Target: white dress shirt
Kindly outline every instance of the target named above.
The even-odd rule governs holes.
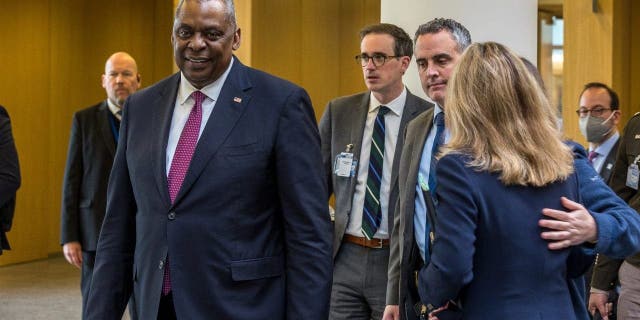
[[[391,174],[397,140],[399,132],[400,123],[407,95],[407,91],[405,87],[402,92],[397,98],[386,104],[380,103],[371,93],[369,107],[366,120],[358,164],[356,185],[352,203],[352,207],[346,232],[348,234],[360,237],[365,237],[361,230],[362,226],[362,218],[365,196],[371,145],[374,123],[380,106],[383,105],[391,109],[385,116],[385,138],[382,177],[380,191],[380,202],[382,217],[381,223],[373,238],[385,239],[389,238],[388,221],[389,195]]]
[[[191,95],[194,91],[198,91],[185,77],[181,72],[181,78],[172,118],[166,153],[166,174],[168,175],[170,170],[172,161],[180,136],[195,102]],[[202,104],[202,119],[198,138],[200,138],[222,89],[222,87],[233,65],[234,60],[233,57],[225,72],[215,81],[199,90],[206,96]]]

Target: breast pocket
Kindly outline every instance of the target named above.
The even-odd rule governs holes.
[[[260,151],[259,145],[257,141],[252,142],[244,144],[236,145],[223,146],[221,149],[221,154],[226,157],[231,158],[236,157],[240,157],[253,154]]]
[[[241,281],[256,280],[266,278],[281,276],[283,274],[284,264],[281,256],[275,256],[273,257],[267,257],[255,259],[241,260],[235,261],[230,264],[231,276],[234,281]]]

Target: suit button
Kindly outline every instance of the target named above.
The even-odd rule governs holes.
[[[169,220],[174,220],[176,215],[175,216],[175,212],[174,211],[170,211],[172,212],[169,212],[168,217]]]
[[[159,269],[163,269],[164,263],[163,259],[162,261],[161,259],[159,262]]]

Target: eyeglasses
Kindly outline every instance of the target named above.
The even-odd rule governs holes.
[[[591,114],[591,116],[598,117],[602,116],[605,111],[612,110],[611,108],[606,108],[602,106],[594,106],[594,107],[590,109],[584,108],[586,107],[581,107],[577,110],[576,111],[577,115],[581,118],[584,118]]]
[[[388,59],[393,58],[398,58],[401,56],[388,56],[384,54],[380,54],[376,53],[371,56],[368,55],[363,53],[355,56],[355,60],[360,63],[362,67],[368,66],[367,65],[370,59],[371,60],[372,60],[375,67],[379,67],[383,66]]]

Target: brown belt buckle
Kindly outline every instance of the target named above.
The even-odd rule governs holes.
[[[378,246],[374,246],[374,248],[380,249],[383,248],[383,239],[377,239],[379,242]]]

